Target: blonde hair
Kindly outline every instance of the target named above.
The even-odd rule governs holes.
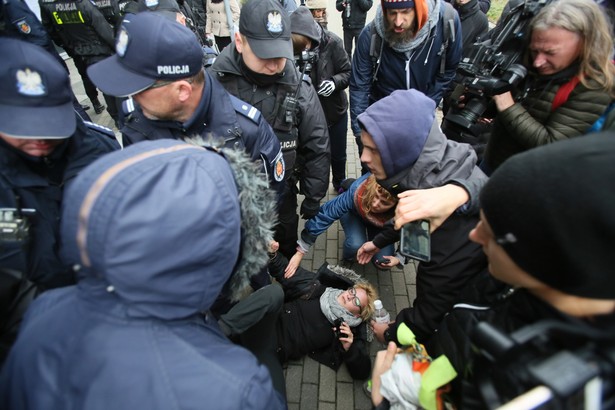
[[[365,187],[364,192],[362,196],[362,205],[366,212],[371,212],[371,208],[373,200],[377,197],[379,197],[383,200],[392,202],[394,206],[398,202],[398,198],[394,196],[389,192],[378,184],[376,180],[375,176],[371,175],[365,180]]]
[[[582,43],[579,78],[581,83],[588,88],[597,88],[588,83],[590,79],[595,81],[614,98],[615,96],[615,64],[613,64],[613,50],[614,44],[612,36],[612,27],[611,23],[599,6],[592,0],[559,0],[544,7],[533,19],[531,25],[531,30],[546,30],[550,28],[560,28],[577,34],[581,37]]]
[[[366,306],[361,306],[361,312],[360,316],[363,321],[367,321],[371,319],[375,310],[374,305],[374,301],[378,298],[378,294],[374,286],[367,282],[357,282],[354,287],[357,289],[363,289],[366,293],[368,302]]]

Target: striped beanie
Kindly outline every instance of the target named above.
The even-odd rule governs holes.
[[[382,6],[383,10],[386,9],[404,9],[415,8],[415,4],[414,0],[382,0]]]

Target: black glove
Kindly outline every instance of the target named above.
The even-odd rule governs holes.
[[[313,218],[318,213],[320,206],[319,202],[308,198],[305,198],[301,205],[300,212],[302,218],[307,220]]]

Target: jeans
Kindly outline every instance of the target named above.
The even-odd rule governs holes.
[[[373,239],[382,229],[373,226],[373,225],[365,223],[361,217],[353,212],[348,212],[340,218],[340,219],[345,235],[343,250],[343,260],[356,260],[356,255],[358,250],[364,243]],[[394,245],[388,245],[380,250],[375,256],[373,260],[377,259],[383,256],[390,256],[395,254],[395,250]]]

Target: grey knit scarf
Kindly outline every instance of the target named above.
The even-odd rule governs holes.
[[[334,323],[336,319],[340,318],[351,327],[356,327],[362,323],[362,319],[353,315],[347,309],[340,305],[337,299],[344,290],[328,287],[323,293],[320,298],[320,304],[321,310],[330,323]]]
[[[402,53],[407,53],[422,45],[425,40],[427,39],[432,28],[438,23],[440,16],[440,4],[441,0],[426,0],[429,8],[428,20],[425,25],[421,28],[413,39],[406,43],[395,45],[397,46],[391,47],[396,51]],[[378,7],[374,23],[377,33],[384,39],[386,30],[383,11],[382,12],[382,7]]]

